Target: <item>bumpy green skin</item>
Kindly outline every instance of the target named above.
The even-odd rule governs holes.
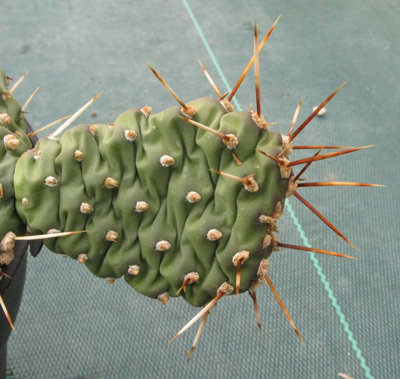
[[[257,278],[257,273],[261,260],[270,256],[273,247],[262,248],[267,226],[259,222],[259,215],[272,215],[278,202],[283,202],[289,179],[282,179],[278,164],[255,150],[260,149],[276,156],[282,151],[282,138],[278,133],[259,130],[248,111],[227,113],[218,100],[203,98],[189,103],[198,108],[194,120],[227,134],[235,134],[240,142],[235,153],[243,164],[238,166],[222,139],[179,118],[181,107],[173,107],[163,112],[147,117],[140,109],[132,109],[119,116],[111,128],[106,125],[98,125],[94,136],[89,125],[79,125],[66,132],[61,139],[40,139],[34,150],[26,152],[18,163],[15,175],[15,185],[18,213],[34,234],[44,233],[53,228],[61,231],[88,230],[84,234],[46,240],[47,247],[54,252],[76,258],[81,254],[87,254],[86,266],[99,277],[116,278],[123,276],[130,285],[142,294],[155,298],[165,292],[176,297],[185,275],[191,272],[199,272],[200,281],[189,285],[180,294],[193,306],[202,306],[215,297],[218,288],[225,282],[235,286],[237,268],[232,261],[233,255],[245,249],[251,253],[242,267],[240,292],[246,291]],[[242,184],[209,171],[210,168],[242,177],[253,174],[260,190],[253,193],[246,191]],[[213,228],[222,232],[222,238],[216,241],[207,240],[207,232]],[[164,154],[175,158],[175,164],[164,168],[159,161]],[[191,190],[201,194],[201,201],[194,203],[187,202],[186,197]],[[107,189],[103,183],[108,176],[120,182],[117,188]],[[156,251],[156,243],[162,240],[168,241],[172,247],[166,251]],[[150,209],[140,213],[134,210],[137,201],[146,201]],[[117,232],[119,236],[115,242],[107,241],[105,237],[109,230]],[[55,187],[45,186],[45,179],[51,175],[59,181]],[[134,130],[138,135],[134,141],[126,140],[125,130]],[[87,214],[80,212],[81,203],[89,203],[94,210]],[[139,265],[139,275],[127,275],[129,265]],[[73,157],[77,149],[86,155],[80,162]],[[22,198],[29,199],[29,205],[22,205]],[[34,158],[34,151],[40,151],[39,158]]]
[[[15,98],[11,96],[7,101],[3,98],[3,94],[9,94],[5,74],[0,69],[0,114],[8,115],[11,119],[9,123],[3,124],[0,119],[0,183],[3,191],[3,195],[0,199],[0,242],[6,234],[11,231],[17,235],[21,235],[25,233],[26,227],[19,218],[15,208],[15,197],[13,179],[15,166],[20,156],[26,151],[32,147],[31,143],[26,134],[25,124],[21,118],[21,108]],[[7,150],[4,143],[4,137],[12,133],[18,140],[20,145],[14,150]]]

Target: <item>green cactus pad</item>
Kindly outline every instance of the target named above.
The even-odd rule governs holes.
[[[121,114],[112,125],[79,125],[66,132],[61,139],[43,138],[37,143],[36,148],[25,153],[17,164],[15,182],[18,212],[33,233],[86,230],[86,233],[46,240],[47,247],[54,252],[67,255],[82,262],[97,276],[105,278],[118,278],[124,275],[127,282],[140,293],[155,298],[165,293],[175,297],[183,284],[185,276],[193,272],[198,273],[198,281],[189,284],[180,293],[191,305],[202,306],[215,297],[218,288],[225,282],[235,286],[237,268],[232,261],[235,254],[244,250],[251,252],[242,267],[240,291],[247,291],[256,280],[260,262],[271,254],[274,245],[262,246],[268,228],[258,220],[261,215],[271,216],[284,200],[289,180],[282,178],[278,164],[255,150],[259,149],[275,156],[282,152],[282,137],[277,133],[259,129],[249,112],[227,112],[217,99],[202,98],[189,103],[197,109],[193,120],[226,134],[234,134],[239,140],[239,144],[233,152],[242,164],[236,160],[221,138],[178,117],[182,115],[179,107],[172,107],[161,113],[149,116],[139,109],[133,109]],[[257,192],[249,192],[243,184],[210,171],[210,168],[242,178],[252,174],[259,187]],[[216,241],[206,237],[214,228],[218,231]]]
[[[12,232],[17,235],[24,234],[26,227],[19,218],[15,208],[15,197],[13,179],[15,166],[21,154],[32,147],[31,143],[26,134],[25,124],[21,118],[21,108],[17,101],[9,92],[7,86],[7,79],[4,73],[0,69],[0,142],[0,233],[0,242],[8,232]],[[0,263],[4,261],[0,258]]]

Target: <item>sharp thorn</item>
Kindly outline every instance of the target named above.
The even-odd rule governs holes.
[[[236,282],[236,298],[238,298],[240,289],[241,275],[241,266],[242,262],[240,260],[237,265]]]
[[[75,113],[64,123],[52,134],[49,136],[53,137],[56,137],[72,124],[92,103],[104,92],[102,91],[81,108]]]
[[[33,132],[27,134],[28,138],[30,138],[45,130],[46,130],[51,127],[64,120],[70,117],[72,115],[68,115],[68,116],[62,118],[47,125]]]
[[[226,173],[211,169],[208,169],[211,171],[225,177],[232,179],[241,183],[245,185],[249,185],[250,184],[248,179],[245,179],[249,177],[247,176],[244,178],[243,178]]]
[[[257,23],[257,22],[255,18],[254,37],[254,62],[255,84],[256,94],[257,114],[260,118],[261,116],[261,110],[260,89],[260,66],[259,57],[258,44]]]
[[[306,145],[308,146],[302,145],[292,146],[293,149],[322,149],[320,148],[327,149],[348,149],[355,148],[352,146],[331,146],[313,145]]]
[[[374,145],[369,145],[371,146],[365,146],[357,148],[349,149],[325,154],[311,157],[302,159],[288,163],[288,167],[306,163],[318,161],[331,158],[342,155],[354,152],[368,148]]]
[[[279,241],[278,246],[285,248],[310,252],[328,255],[341,257],[353,259],[358,260],[358,258],[338,253],[321,249],[312,248],[300,246],[292,245],[281,243]]]
[[[239,79],[231,93],[227,101],[231,101],[236,92],[252,66],[254,62],[254,54]],[[275,22],[258,47],[259,54],[270,36],[281,16],[279,16]]]
[[[201,334],[203,330],[208,316],[210,312],[211,311],[207,311],[203,317],[202,321],[196,334],[191,350],[187,352],[188,354],[187,360],[188,358],[189,360],[196,346]]]
[[[307,169],[312,163],[313,162],[310,162],[306,164],[302,169],[296,176],[294,180],[294,181],[301,180],[300,178],[301,176]],[[321,149],[313,156],[318,156],[323,149],[323,147],[321,147]]]
[[[158,71],[154,70],[146,61],[146,63],[151,70],[154,74],[166,88],[171,94],[186,111],[188,108],[186,104],[180,99],[172,89],[165,81],[157,72]]]
[[[285,315],[295,332],[298,336],[305,347],[305,344],[293,320],[289,313],[280,297],[272,283],[272,282],[267,274],[264,274],[265,278],[272,291],[283,311]]]
[[[192,318],[192,320],[183,327],[169,343],[173,341],[189,328],[207,312],[211,309],[224,294],[225,293],[219,292],[216,297],[203,308],[196,316]]]
[[[216,85],[207,71],[200,61],[201,60],[198,60],[200,64],[207,79],[218,96],[220,100],[223,98]],[[226,96],[225,94],[224,96]]]
[[[254,308],[257,321],[258,327],[259,325],[260,333],[262,333],[262,331],[260,315],[257,298],[256,296],[256,292],[250,292],[249,290],[249,295],[252,297],[253,301]]]
[[[85,230],[81,231],[78,231],[64,232],[48,234],[38,235],[23,236],[19,237],[15,237],[14,240],[37,240],[54,238],[66,236],[83,233],[88,232]]]
[[[19,79],[18,80],[9,91],[10,94],[15,90],[27,75],[28,75],[29,71],[28,71]]]
[[[318,113],[337,93],[344,85],[347,82],[344,82],[340,87],[329,96],[328,97],[325,101],[321,103],[322,104],[315,109],[315,110],[303,123],[289,138],[289,142],[290,142],[305,128],[308,124]]]
[[[296,191],[292,194],[299,200],[308,208],[319,218],[330,228],[341,238],[343,239],[355,249],[358,251],[360,250],[352,244],[332,223],[328,220],[318,211],[303,197],[299,195]]]
[[[303,100],[302,98],[300,101],[300,102],[297,107],[292,120],[288,135],[290,138],[291,132],[292,134],[293,129],[298,117],[301,107]]]
[[[25,111],[25,110],[33,98],[36,94],[40,87],[37,87],[37,88],[33,93],[28,99],[24,105],[21,109],[21,111]]]
[[[227,140],[229,140],[229,137],[224,134],[209,127],[205,125],[190,119],[189,118],[178,115],[178,117],[194,125],[212,133],[221,138]]]
[[[282,163],[281,159],[278,158],[274,156],[262,151],[258,149],[255,150],[261,153],[267,157],[275,161],[280,164]]]
[[[335,186],[350,186],[369,187],[386,187],[385,185],[377,184],[362,183],[354,182],[309,182],[307,183],[300,183],[299,182],[298,187],[314,187]]]
[[[16,333],[16,332],[12,321],[8,311],[2,297],[0,295],[0,304],[7,319],[14,333],[15,335]]]

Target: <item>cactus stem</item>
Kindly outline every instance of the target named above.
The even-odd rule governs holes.
[[[345,84],[347,82],[344,82],[340,87],[329,96],[328,97],[325,101],[321,103],[321,105],[317,107],[314,111],[303,123],[290,137],[290,142],[305,128],[308,124],[318,113],[337,93]]]
[[[280,297],[272,283],[272,282],[267,274],[263,274],[274,295],[282,309],[284,313],[295,332],[298,336],[305,347],[305,344],[293,320],[289,313]]]
[[[358,260],[358,258],[334,252],[321,249],[312,248],[300,246],[286,244],[278,242],[277,245],[280,247],[310,252],[323,254],[347,258]]]
[[[230,149],[234,149],[238,146],[239,142],[238,138],[235,135],[231,134],[226,135],[205,125],[190,119],[186,117],[183,117],[178,115],[178,117],[179,117],[188,122],[198,127],[210,132],[215,135],[223,139],[224,144]]]
[[[28,99],[25,103],[23,107],[21,108],[21,112],[25,111],[25,110],[33,98],[36,94],[40,87],[37,87],[37,88]]]
[[[292,120],[291,125],[288,134],[289,138],[293,130],[295,124],[297,120],[298,116],[299,115],[303,100],[303,97],[300,101],[300,102],[297,107]]]
[[[170,93],[178,102],[183,108],[184,110],[188,110],[188,106],[184,103],[172,89],[158,73],[158,72],[151,67],[149,63],[146,62],[146,63],[153,73],[166,88]]]
[[[5,304],[2,297],[0,295],[0,304],[7,319],[10,325],[14,332],[15,335],[16,333],[16,332],[12,321]]]
[[[317,156],[315,156],[294,161],[288,163],[288,167],[311,162],[327,159],[346,154],[354,152],[374,146],[372,145],[368,145],[370,146],[365,146],[351,149],[343,150],[336,152],[329,153]]]
[[[217,292],[217,296],[204,307],[196,316],[192,318],[192,320],[183,327],[169,343],[173,341],[189,328],[197,321],[207,312],[213,307],[217,304],[218,301],[223,295],[231,293],[233,289],[229,284],[225,283],[219,287],[219,288]]]
[[[30,138],[45,130],[46,130],[51,127],[64,120],[70,117],[72,115],[68,115],[53,122],[39,129],[38,130],[27,134],[28,138]]]
[[[257,22],[255,18],[254,35],[254,63],[255,85],[256,93],[257,113],[258,117],[261,117],[261,109],[260,88],[260,67],[259,56],[258,43]]]
[[[28,75],[29,71],[28,71],[19,79],[18,80],[9,91],[9,93],[12,93],[20,84],[27,75]]]
[[[307,169],[311,164],[313,162],[308,162],[296,176],[294,180],[296,181],[300,179],[301,176]],[[318,156],[323,149],[325,147],[321,147],[321,149],[313,156]]]
[[[349,146],[331,146],[313,145],[298,145],[291,148],[296,149],[335,149],[348,149],[353,148],[355,147]]]
[[[350,186],[379,187],[386,187],[385,185],[377,184],[362,183],[354,182],[309,182],[307,183],[300,183],[299,182],[298,187],[309,187],[330,186]]]
[[[191,359],[190,358],[194,350],[202,332],[204,328],[207,318],[210,313],[210,311],[208,310],[203,317],[202,321],[196,334],[192,347],[190,351],[187,351],[187,355],[188,355],[187,359]]]
[[[81,231],[62,232],[38,235],[23,236],[19,237],[14,237],[14,240],[36,240],[54,238],[66,236],[83,233],[88,232],[85,230]]]
[[[87,109],[103,92],[104,91],[102,91],[92,99],[76,112],[64,123],[52,134],[48,137],[54,138],[58,136],[61,133],[70,125]]]
[[[257,298],[256,293],[256,292],[249,291],[249,294],[253,300],[254,310],[255,310],[255,314],[257,321],[257,323],[261,333],[262,333],[262,331],[260,315]]]
[[[330,228],[341,238],[343,239],[355,249],[358,251],[360,250],[352,244],[332,223],[328,220],[318,211],[303,197],[300,195],[295,191],[294,193],[293,191],[293,195],[299,200],[308,208],[319,218]]]
[[[248,72],[252,66],[254,62],[254,55],[253,55],[239,79],[231,93],[227,101],[231,101]],[[258,47],[258,52],[262,52],[261,51],[271,34],[279,20],[281,16],[279,16],[275,22]]]
[[[219,171],[211,169],[208,169],[211,171],[220,175],[234,180],[243,184],[244,184],[245,188],[251,192],[255,192],[259,189],[257,184],[253,178],[254,174],[250,175],[248,175],[243,178],[233,175]]]
[[[200,61],[201,60],[198,60],[205,75],[207,79],[211,85],[214,90],[217,94],[220,100],[222,99],[222,96],[213,80],[205,68]]]

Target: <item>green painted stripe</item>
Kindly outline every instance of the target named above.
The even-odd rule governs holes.
[[[329,283],[320,265],[315,253],[308,252],[312,262],[331,301],[336,313],[339,317],[339,319],[344,328],[344,330],[348,337],[348,339],[360,362],[361,366],[364,370],[367,379],[374,379],[370,369],[366,362],[366,360],[361,351],[355,338],[336,298],[334,295]],[[201,28],[187,1],[188,0],[182,0],[185,7],[198,33],[204,44],[206,49],[218,72],[227,90],[230,92],[231,88],[206,38],[203,33]],[[309,241],[305,234],[304,230],[297,217],[288,199],[285,201],[285,208],[289,213],[305,246],[311,248]],[[242,110],[240,105],[234,97],[233,100],[236,110]]]

